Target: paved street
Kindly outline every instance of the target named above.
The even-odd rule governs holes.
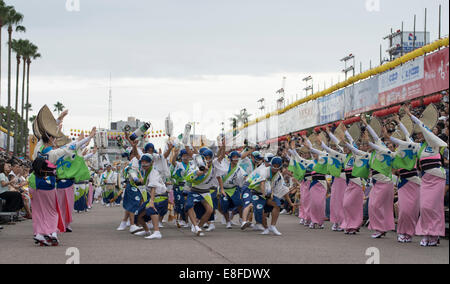
[[[201,263],[216,264],[225,264],[244,263],[248,264],[285,263],[349,263],[364,264],[369,257],[365,255],[367,247],[375,247],[380,250],[380,263],[449,263],[449,240],[442,240],[440,247],[430,248],[419,247],[420,238],[415,237],[412,244],[401,244],[397,242],[395,234],[391,231],[385,239],[371,240],[369,230],[363,229],[359,235],[350,236],[330,231],[330,226],[328,222],[325,230],[310,230],[298,224],[294,216],[281,216],[278,227],[284,236],[262,236],[252,231],[241,231],[238,227],[228,230],[218,222],[216,231],[209,233],[204,237],[196,237],[187,229],[177,229],[175,225],[169,224],[162,230],[163,240],[148,240],[131,235],[127,231],[119,232],[115,230],[123,214],[122,207],[108,208],[96,204],[90,213],[74,214],[73,233],[67,233],[60,236],[61,243],[60,247],[37,247],[32,240],[32,221],[19,222],[15,225],[4,225],[4,229],[0,231],[0,263],[67,263],[66,250],[71,247],[79,248],[80,262],[84,264],[91,263],[170,263],[193,264]]]

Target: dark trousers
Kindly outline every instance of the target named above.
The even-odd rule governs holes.
[[[0,193],[0,198],[6,201],[6,203],[2,211],[5,212],[16,212],[23,208],[24,206],[22,195],[18,192],[14,192],[8,191],[1,194]]]

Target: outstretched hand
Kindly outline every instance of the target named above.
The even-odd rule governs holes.
[[[96,127],[93,127],[91,131],[89,136],[91,137],[89,138],[93,138],[95,136],[96,132]]]
[[[360,119],[361,117],[361,120],[366,127],[368,125],[365,114],[361,114]]]
[[[67,117],[69,110],[67,109],[63,111],[58,118],[58,121],[62,122],[66,115]]]

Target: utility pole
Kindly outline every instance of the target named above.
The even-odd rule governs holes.
[[[111,73],[110,73],[109,90],[109,95],[108,112],[108,124],[107,129],[109,129],[111,128],[112,118],[112,95],[111,78]]]

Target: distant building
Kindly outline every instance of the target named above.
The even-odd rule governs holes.
[[[103,133],[106,137],[102,140],[107,142],[107,147],[99,147],[98,152],[99,157],[106,154],[108,158],[111,163],[118,160],[125,160],[122,156],[123,151],[119,147],[117,139],[118,136],[124,136],[120,134],[126,131],[131,134],[138,128],[142,126],[145,122],[139,120],[134,117],[128,117],[127,121],[120,120],[122,121],[111,122],[110,129],[99,129],[98,133]],[[147,143],[147,139],[140,139],[139,147],[144,147],[145,143]]]

